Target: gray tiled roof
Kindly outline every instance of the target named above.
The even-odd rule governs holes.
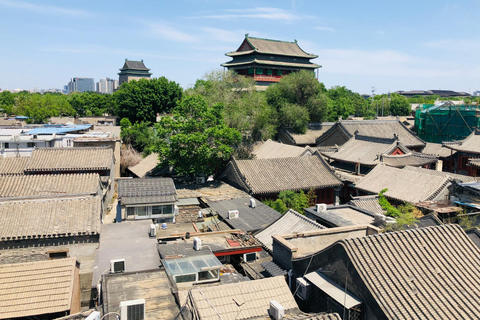
[[[427,142],[425,147],[422,151],[423,154],[433,155],[441,157],[448,157],[452,154],[452,150],[442,146],[442,144],[434,143]],[[453,151],[454,154],[456,152],[454,151]]]
[[[316,139],[319,137],[329,129],[336,123],[332,122],[325,122],[323,123],[312,123],[308,124],[308,128],[305,134],[297,134],[292,132],[288,129],[284,130],[285,135],[281,135],[287,140],[282,142],[287,143],[298,145],[316,145]]]
[[[289,320],[340,320],[342,319],[338,313],[319,313],[315,314],[305,314],[291,315],[293,316],[286,315],[284,319]]]
[[[262,263],[261,265],[265,270],[271,277],[280,276],[285,276],[287,273],[287,271],[278,266],[275,262],[271,261],[267,261],[269,262]]]
[[[400,142],[401,143],[408,148],[419,147],[424,147],[426,143],[417,136],[398,120],[347,120],[343,121],[340,121],[316,140],[317,145],[328,145],[323,142],[330,140],[333,135],[342,135],[347,139],[351,138],[356,132],[360,135],[381,138],[391,138],[397,135]]]
[[[388,319],[476,319],[480,313],[480,270],[477,265],[480,260],[480,251],[467,236],[459,225],[448,224],[442,226],[416,229],[400,232],[386,233],[370,236],[345,240],[340,242],[345,249],[354,267],[360,275],[360,279],[365,285]]]
[[[296,157],[306,155],[312,155],[315,151],[309,147],[304,148],[286,144],[276,142],[269,139],[260,146],[255,149],[251,154],[254,154],[256,159],[264,159],[279,158]]]
[[[196,319],[203,320],[234,320],[267,318],[270,305],[270,301],[275,300],[283,306],[286,312],[293,310],[298,310],[298,306],[283,276],[275,277],[237,283],[206,287],[195,287],[189,293],[187,300],[187,304],[197,316]]]
[[[0,175],[23,175],[24,173],[25,168],[27,164],[30,159],[30,157],[6,157],[4,158],[0,157]]]
[[[362,209],[367,210],[374,213],[381,214],[385,214],[386,210],[384,210],[381,206],[378,201],[378,196],[360,196],[352,199],[349,203]]]
[[[98,174],[90,173],[88,174],[75,174],[53,175],[26,175],[4,176],[0,176],[0,199],[5,198],[14,198],[35,197],[33,198],[85,194],[95,195],[100,187],[100,178]]]
[[[389,166],[400,168],[406,166],[414,166],[418,167],[436,163],[438,161],[438,157],[436,156],[425,155],[425,154],[414,152],[410,152],[402,155],[381,155],[381,162]]]
[[[250,46],[250,50],[244,51],[236,51],[225,54],[228,56],[233,56],[246,53],[255,52],[270,54],[274,54],[292,56],[302,57],[309,58],[316,58],[316,55],[309,54],[302,50],[299,46],[296,41],[292,42],[281,41],[251,37],[246,35],[245,39]]]
[[[226,171],[222,176],[226,176],[228,180],[234,182],[253,194],[263,194],[276,193],[286,190],[293,190],[293,191],[325,188],[339,186],[343,185],[340,180],[333,172],[331,168],[319,154],[311,156],[271,159],[237,160],[232,160],[229,164]]]
[[[367,192],[376,194],[386,187],[388,189],[384,196],[400,201],[415,203],[422,201],[431,200],[435,199],[439,192],[445,189],[451,179],[459,179],[464,182],[476,180],[472,177],[456,175],[438,171],[412,167],[408,166],[402,169],[400,169],[379,164],[355,184],[356,188]]]
[[[121,201],[122,205],[157,203],[174,203],[177,199],[175,185],[172,178],[157,178],[145,179],[135,178],[133,179],[124,179],[118,181],[118,196]]]
[[[227,200],[212,202],[209,204],[224,220],[224,221],[234,229],[240,229],[247,232],[251,232],[265,228],[281,217],[281,214],[258,200],[255,201],[256,204],[255,209],[249,206],[251,198],[239,198],[237,199]],[[239,218],[233,219],[228,219],[228,210],[239,210]]]
[[[261,242],[265,247],[271,251],[273,247],[273,243],[272,236],[276,235],[287,234],[298,232],[309,231],[314,230],[325,229],[325,227],[291,209],[284,214],[279,219],[269,226],[255,235],[255,238]]]
[[[0,265],[0,319],[31,318],[35,319],[38,317],[43,318],[42,315],[69,312],[78,301],[73,300],[76,296],[74,289],[76,274],[78,266],[75,258],[68,258],[49,261],[43,261],[8,264]]]
[[[480,167],[480,159],[470,159],[469,158],[468,163],[471,165],[475,166]]]
[[[0,241],[17,240],[32,238],[46,238],[98,234],[100,230],[101,199],[98,197],[90,197],[86,198],[79,198],[56,200],[43,200],[15,201],[0,203]]]
[[[108,170],[113,167],[113,150],[110,148],[95,148],[82,147],[78,148],[39,148],[34,150],[28,163],[25,169],[26,172],[39,172],[73,171],[98,170]]]
[[[157,153],[153,153],[141,160],[139,163],[134,166],[128,167],[128,170],[135,174],[138,178],[144,178],[147,174],[151,172],[156,168],[159,163],[158,159],[159,155]]]
[[[358,163],[369,166],[373,166],[378,163],[382,154],[388,154],[392,152],[397,148],[399,148],[405,153],[409,152],[409,150],[401,144],[396,141],[393,137],[389,139],[371,137],[359,135],[354,135],[354,136],[341,146],[340,146],[336,152],[323,152],[322,154],[327,157],[339,161],[353,163]]]
[[[444,141],[443,146],[449,149],[451,149],[458,152],[462,152],[474,154],[480,154],[480,131],[476,130],[474,130],[468,137],[461,141],[449,142],[445,142]]]
[[[147,68],[144,63],[142,59],[142,61],[138,61],[126,60],[122,69],[119,70],[139,70],[148,71],[151,70]]]

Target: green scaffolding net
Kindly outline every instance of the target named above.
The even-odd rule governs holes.
[[[455,105],[448,103],[432,104],[422,104],[416,109],[415,118],[415,126],[419,137],[428,142],[439,143],[465,139],[475,128],[479,128],[480,110],[477,106],[471,105]]]

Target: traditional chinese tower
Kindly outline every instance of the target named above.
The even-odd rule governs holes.
[[[145,67],[143,60],[139,61],[133,61],[125,59],[124,66],[120,69],[119,76],[119,86],[124,82],[128,82],[132,80],[139,80],[143,78],[150,79],[151,74],[149,69]]]
[[[307,53],[298,46],[297,41],[290,42],[249,37],[247,33],[244,40],[238,49],[232,52],[226,53],[226,55],[234,59],[221,65],[232,70],[241,75],[254,77],[257,85],[266,86],[279,81],[284,75],[301,70],[311,70],[313,73],[316,68],[318,77],[318,69],[322,67],[309,61],[319,56]]]

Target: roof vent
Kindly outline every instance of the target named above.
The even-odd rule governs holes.
[[[285,311],[284,307],[279,303],[275,300],[271,300],[273,301],[270,301],[270,307],[269,312],[271,317],[272,316],[275,320],[279,320],[283,319]]]
[[[256,206],[256,202],[254,198],[251,198],[250,201],[250,206],[251,208],[255,208]]]
[[[322,213],[326,212],[327,208],[327,205],[323,203],[321,204],[317,204],[316,207],[316,211],[320,213]]]

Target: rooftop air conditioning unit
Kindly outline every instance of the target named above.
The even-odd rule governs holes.
[[[231,219],[238,219],[239,215],[239,211],[237,210],[232,210],[228,211],[228,218]]]
[[[125,259],[116,259],[114,260],[110,260],[110,272],[113,273],[118,273],[125,272]]]
[[[149,232],[149,236],[153,238],[156,238],[156,226],[155,224],[151,224],[150,227]]]
[[[300,277],[296,279],[297,283],[297,291],[296,295],[300,297],[302,300],[306,300],[308,299],[309,287],[310,285],[304,278]]]
[[[255,208],[256,206],[256,202],[254,198],[251,198],[250,201],[250,206],[251,208]]]
[[[196,184],[205,184],[205,177],[201,176],[197,176],[199,177],[196,177]]]
[[[317,204],[316,207],[316,211],[319,212],[326,212],[327,208],[327,205],[325,204]]]
[[[145,315],[145,300],[143,299],[137,299],[139,300],[134,300],[124,301],[120,302],[120,316],[121,314],[120,320],[143,320],[146,318]]]
[[[247,253],[243,254],[243,260],[246,262],[252,262],[256,261],[256,259],[257,257],[255,252],[250,252],[252,253]]]
[[[279,320],[283,319],[285,312],[285,310],[283,306],[275,300],[271,300],[273,301],[270,301],[270,307],[269,312],[271,317],[272,316],[275,320]]]
[[[198,251],[199,250],[201,250],[202,245],[202,241],[199,237],[195,237],[193,238],[194,244],[194,249]]]

